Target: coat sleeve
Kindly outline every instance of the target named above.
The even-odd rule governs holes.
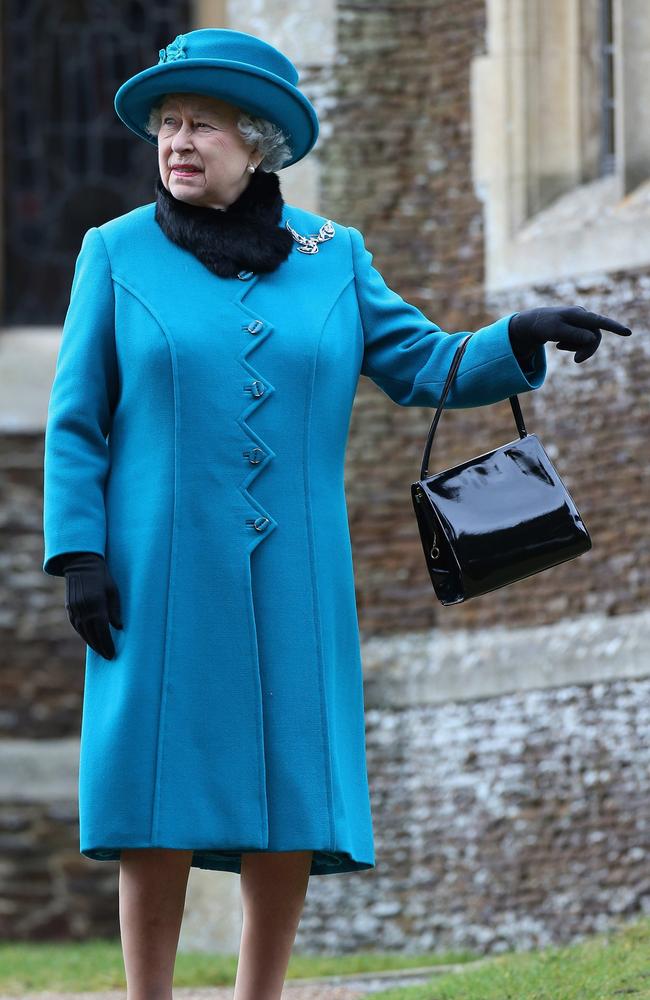
[[[55,576],[63,576],[61,556],[74,550],[105,555],[105,528],[104,486],[109,464],[108,436],[118,392],[118,376],[114,332],[115,305],[110,263],[102,235],[96,226],[85,232],[75,266],[69,304],[64,322],[48,407],[44,446],[44,494],[43,501],[44,555],[43,572]]]
[[[364,350],[361,373],[369,377],[396,403],[403,406],[437,406],[455,350],[469,331],[447,333],[389,287],[372,263],[373,255],[365,246],[362,234],[356,228],[348,227],[351,237],[356,288],[364,340]],[[444,405],[450,408],[469,408],[493,403],[540,387],[545,380],[547,367],[544,344],[540,346],[522,369],[513,352],[508,333],[508,324],[513,312],[476,331],[466,349]]]

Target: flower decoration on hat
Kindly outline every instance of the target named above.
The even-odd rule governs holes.
[[[186,37],[182,34],[178,34],[175,39],[164,48],[159,49],[159,63],[169,62],[183,58],[187,58],[187,54],[185,50]]]

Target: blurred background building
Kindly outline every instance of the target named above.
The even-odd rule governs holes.
[[[0,475],[0,937],[17,938],[117,936],[117,863],[95,863],[78,854],[76,786],[85,647],[66,619],[63,581],[42,574],[42,458],[46,410],[76,256],[85,230],[153,199],[157,151],[125,130],[112,108],[115,89],[128,76],[158,61],[158,50],[181,32],[212,25],[250,31],[281,47],[299,67],[302,87],[320,112],[321,136],[310,157],[280,173],[284,199],[361,230],[386,281],[446,331],[473,330],[510,311],[540,305],[580,304],[633,327],[629,341],[606,332],[596,356],[580,366],[548,344],[548,378],[541,390],[520,397],[529,432],[538,432],[573,495],[592,535],[593,549],[580,558],[461,606],[438,606],[427,575],[410,499],[433,411],[397,406],[366,378],[360,379],[350,435],[346,478],[366,681],[367,740],[378,867],[367,873],[311,880],[297,943],[299,949],[471,947],[491,951],[567,940],[650,910],[650,570],[648,445],[650,246],[650,7],[645,0],[309,0],[184,1],[1,0]],[[180,946],[236,950],[240,923],[237,876],[192,870]],[[445,413],[436,437],[437,467],[446,467],[517,436],[507,401],[497,406]]]

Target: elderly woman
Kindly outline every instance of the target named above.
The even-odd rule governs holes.
[[[78,256],[51,395],[45,440],[44,572],[65,578],[68,619],[87,644],[79,778],[80,850],[88,859],[120,861],[120,920],[130,1000],[170,994],[189,866],[241,874],[243,931],[235,1000],[279,999],[310,876],[369,870],[375,862],[365,754],[362,674],[343,472],[349,421],[360,374],[370,377],[397,405],[434,407],[463,332],[447,333],[386,285],[358,229],[283,202],[276,171],[305,157],[318,139],[317,113],[298,87],[297,69],[281,52],[257,37],[226,29],[207,28],[180,35],[159,54],[159,62],[123,83],[114,98],[118,116],[134,133],[158,147],[155,200],[86,231]],[[584,361],[597,349],[604,328],[627,336],[629,328],[578,307],[537,309],[507,315],[477,331],[467,347],[447,405],[477,407],[541,387],[546,377],[546,341]]]

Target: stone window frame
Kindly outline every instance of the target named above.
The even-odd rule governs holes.
[[[487,52],[474,57],[470,66],[472,149],[472,178],[477,196],[484,203],[486,292],[493,292],[590,273],[644,267],[650,263],[650,20],[646,0],[613,0],[615,126],[614,130],[615,160],[612,172],[602,173],[601,140],[602,89],[600,23],[601,5],[593,0],[486,0]]]

